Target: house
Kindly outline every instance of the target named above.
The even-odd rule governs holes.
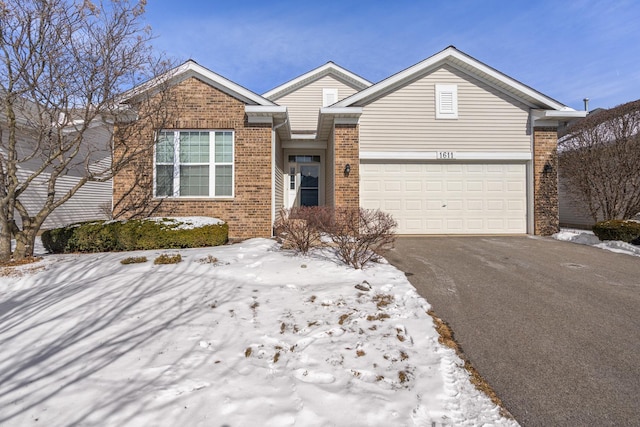
[[[380,209],[394,214],[400,234],[551,234],[558,229],[557,165],[557,124],[584,116],[584,112],[576,111],[450,46],[434,55],[375,84],[331,62],[259,95],[189,60],[164,78],[162,93],[169,93],[175,101],[174,116],[159,129],[146,122],[149,137],[157,140],[154,154],[144,158],[114,178],[114,206],[123,201],[148,200],[148,207],[161,215],[203,215],[219,217],[229,223],[230,236],[240,238],[272,235],[272,227],[280,209],[303,205],[318,205]],[[152,82],[133,91],[137,94],[159,89]],[[134,95],[127,105],[135,109]]]
[[[637,168],[640,163],[640,153],[637,148],[640,143],[640,100],[636,100],[608,109],[597,109],[588,113],[587,117],[569,122],[565,132],[561,131],[558,144],[559,176],[559,206],[560,224],[567,227],[590,228],[598,221],[606,219],[628,219],[640,211],[640,175]]]
[[[36,108],[32,101],[22,99],[21,103],[16,103],[17,136],[18,144],[17,149],[16,176],[19,182],[20,194],[17,198],[32,218],[45,206],[50,195],[51,166],[43,169],[43,159],[47,157],[47,149],[44,145],[41,118],[35,116],[42,111],[42,107]],[[96,123],[83,132],[83,141],[75,160],[69,163],[62,174],[55,179],[53,202],[58,202],[85,177],[87,167],[95,171],[108,170],[111,159],[112,126],[104,122]],[[100,219],[108,219],[110,215],[112,195],[112,180],[101,181],[89,181],[77,190],[71,198],[56,208],[47,216],[41,228],[48,229],[65,226],[72,223]],[[0,167],[6,169],[8,158],[7,154],[9,135],[6,125],[7,121],[6,113],[0,110]],[[70,125],[61,131],[72,138],[75,131],[74,126]],[[16,209],[13,215],[17,226],[22,228],[22,218]]]

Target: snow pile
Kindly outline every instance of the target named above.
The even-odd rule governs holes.
[[[163,217],[153,217],[147,218],[147,220],[154,221],[161,224],[166,225],[172,226],[177,223],[181,223],[174,229],[193,229],[202,227],[210,225],[215,225],[222,224],[225,222],[217,218],[207,217],[171,217],[167,218]]]
[[[254,239],[232,246],[179,250],[184,261],[174,265],[153,265],[153,259],[166,251],[46,256],[38,269],[25,270],[26,274],[0,277],[0,424],[14,426],[38,423],[49,426],[76,425],[127,426],[159,425],[300,426],[433,426],[518,425],[515,421],[502,418],[497,407],[471,385],[461,360],[451,350],[440,345],[431,318],[426,314],[429,304],[419,296],[400,271],[387,264],[376,264],[364,270],[354,270],[339,263],[327,249],[302,258],[281,250],[272,240]],[[129,256],[147,256],[148,263],[123,265],[119,261]]]
[[[598,237],[591,231],[586,230],[568,229],[564,229],[552,236],[552,237],[558,240],[597,247],[614,252],[637,256],[640,256],[640,247],[621,241],[600,241]]]

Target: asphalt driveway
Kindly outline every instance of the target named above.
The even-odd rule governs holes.
[[[502,399],[506,407],[523,426],[640,426],[640,258],[551,239],[523,237],[398,237],[395,248],[385,258],[405,272],[411,282],[429,302],[438,316],[450,324],[465,354]]]

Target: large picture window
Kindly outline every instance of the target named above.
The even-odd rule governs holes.
[[[155,196],[160,197],[233,197],[233,177],[234,135],[232,131],[197,131],[184,130],[180,131],[159,131],[155,154]]]

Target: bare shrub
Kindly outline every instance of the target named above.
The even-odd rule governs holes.
[[[342,208],[335,211],[333,220],[329,228],[332,241],[336,246],[339,257],[347,264],[357,269],[364,267],[369,261],[377,261],[384,252],[391,247],[396,238],[394,233],[397,223],[390,214],[377,210],[371,210],[360,208]]]
[[[275,232],[278,237],[281,238],[285,247],[289,247],[302,254],[307,254],[311,248],[321,245],[321,235],[323,231],[330,227],[332,215],[332,211],[329,208],[316,206],[312,207],[303,206],[280,211],[280,216],[275,225]]]
[[[559,142],[559,172],[566,182],[566,187],[570,198],[586,207],[594,221],[621,219],[628,219],[640,211],[640,99],[606,110],[595,112],[570,127],[568,135]]]

